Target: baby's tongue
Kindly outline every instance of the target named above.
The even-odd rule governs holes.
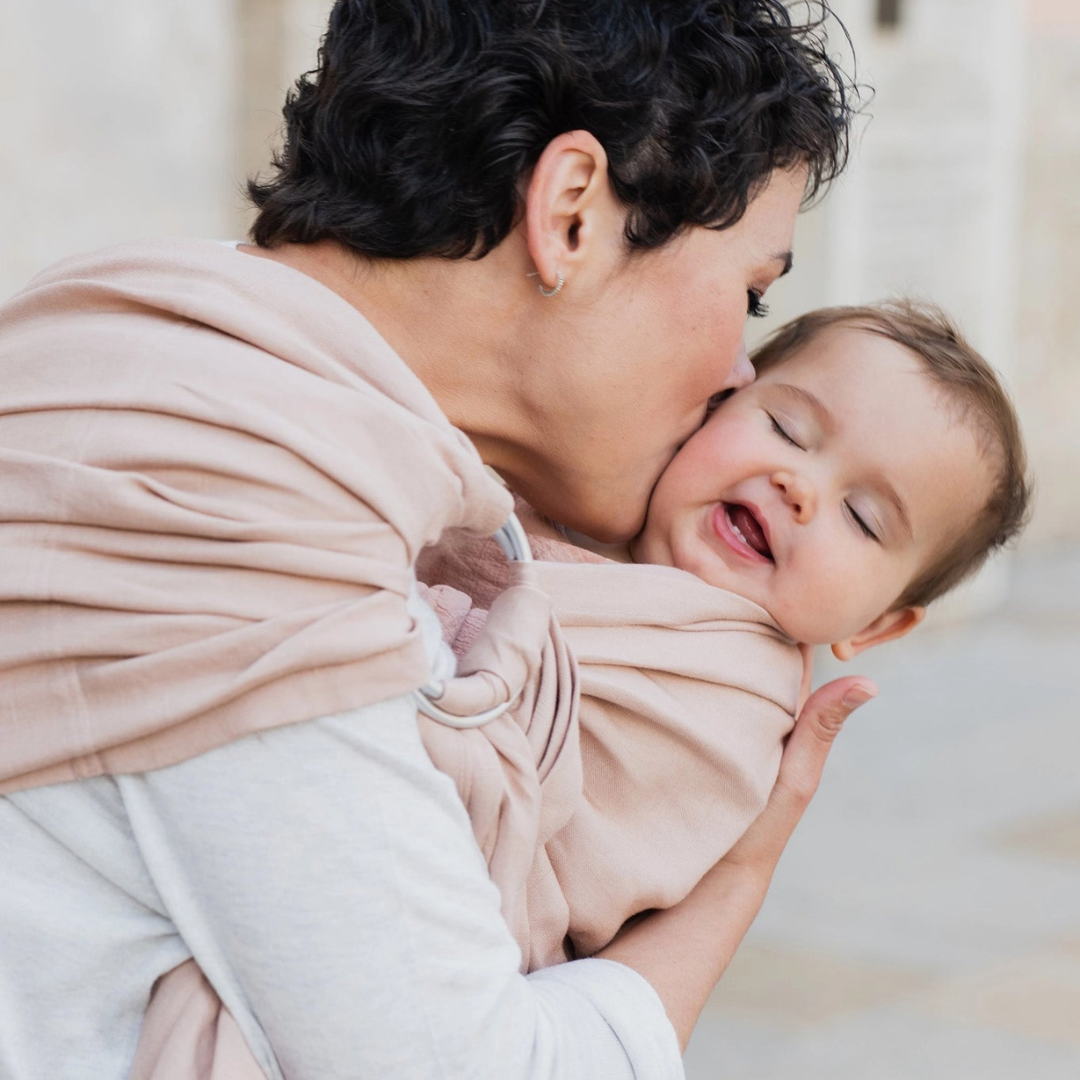
[[[771,558],[771,552],[762,529],[755,517],[746,507],[739,505],[731,505],[728,510],[729,518],[753,550],[767,558]]]

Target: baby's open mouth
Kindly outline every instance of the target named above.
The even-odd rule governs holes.
[[[745,506],[738,504],[725,504],[724,512],[731,529],[738,539],[763,558],[773,561],[772,553],[762,526],[752,512]]]

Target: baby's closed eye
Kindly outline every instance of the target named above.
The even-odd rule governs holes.
[[[806,449],[799,440],[797,436],[785,421],[780,420],[777,416],[771,413],[767,413],[771,423],[773,431],[788,443],[793,446],[801,450]]]

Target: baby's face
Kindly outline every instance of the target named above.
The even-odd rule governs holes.
[[[854,643],[855,649],[873,643],[857,636],[880,624],[906,587],[940,554],[956,531],[975,518],[990,496],[991,470],[981,456],[974,435],[908,351],[892,341],[860,328],[840,326],[824,329],[796,355],[770,369],[724,402],[671,462],[654,491],[644,532],[634,544],[635,560],[675,566],[758,603],[797,641],[820,644]]]

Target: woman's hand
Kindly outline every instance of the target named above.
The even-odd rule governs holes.
[[[870,680],[855,676],[836,680],[820,688],[808,698],[786,743],[777,780],[764,811],[718,866],[740,866],[768,876],[764,882],[766,889],[782,852],[818,787],[829,751],[845,720],[857,708],[877,694],[877,687]]]
[[[801,715],[812,691],[814,652],[814,646],[802,643],[798,647],[803,663],[803,671],[797,701],[796,715]]]
[[[832,744],[849,714],[877,693],[876,685],[863,677],[846,677],[826,684],[808,697],[785,747],[777,780],[764,811],[730,851],[678,906],[654,913],[626,928],[599,956],[624,963],[641,973],[656,989],[677,1032],[681,1047],[685,1048],[704,1003],[731,960],[760,909],[782,851],[816,791]]]

